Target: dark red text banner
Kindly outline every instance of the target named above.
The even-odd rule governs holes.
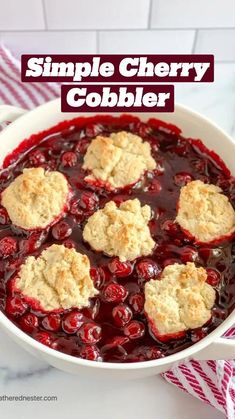
[[[152,83],[156,82],[160,83],[169,82],[214,82],[214,55],[128,55],[52,55],[22,55],[21,63],[22,65],[22,81],[25,82],[80,82],[101,82],[109,84],[114,82],[119,83]]]
[[[62,112],[72,112],[76,111],[83,112],[125,112],[129,111],[134,112],[174,112],[174,86],[170,85],[146,85],[142,86],[124,85],[119,86],[117,85],[104,86],[98,85],[73,85],[66,84],[61,86],[61,108]]]

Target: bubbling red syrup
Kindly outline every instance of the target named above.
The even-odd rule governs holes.
[[[223,162],[214,152],[207,150],[201,141],[182,138],[180,129],[172,125],[153,119],[144,124],[136,117],[122,115],[117,118],[109,116],[100,116],[66,121],[23,142],[5,159],[0,177],[0,193],[26,168],[41,166],[48,170],[58,170],[66,176],[71,186],[73,194],[69,209],[62,220],[42,232],[32,231],[25,231],[12,225],[4,208],[0,206],[0,308],[17,326],[40,342],[52,348],[70,355],[96,361],[121,362],[134,362],[152,360],[172,354],[188,347],[204,337],[219,325],[235,307],[235,239],[227,240],[218,245],[196,244],[174,223],[180,188],[191,180],[198,179],[220,186],[235,208],[235,181]],[[149,279],[159,276],[164,267],[172,263],[185,263],[192,260],[199,266],[205,267],[208,272],[208,282],[215,287],[217,295],[210,322],[201,328],[188,331],[164,342],[157,340],[149,327],[144,311],[144,285]],[[99,295],[91,300],[90,306],[82,310],[73,309],[58,313],[46,313],[32,308],[12,285],[20,266],[30,254],[38,256],[42,250],[53,243],[62,244],[87,255],[91,263],[91,276],[96,287],[100,291]],[[82,239],[83,227],[88,217],[107,202],[113,199],[118,205],[125,200],[138,198],[143,204],[151,205],[153,217],[149,224],[152,236],[156,243],[156,248],[151,256],[123,263],[116,258],[110,258],[94,251]],[[146,173],[142,179],[133,186],[111,192],[98,183],[88,185],[84,179],[86,173],[82,170],[83,158],[91,139],[100,134],[105,135],[123,130],[137,134],[150,143],[157,166],[153,173]]]

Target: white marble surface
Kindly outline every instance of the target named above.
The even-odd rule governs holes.
[[[222,419],[224,415],[168,384],[159,376],[152,377],[144,380],[119,382],[113,381],[111,377],[109,381],[90,380],[72,376],[56,370],[32,357],[10,340],[4,333],[0,331],[0,395],[36,395],[57,396],[58,402],[0,402],[0,417],[11,419],[16,417],[27,419],[39,419],[43,418],[60,419],[67,417],[71,419],[79,418],[84,419],[144,419],[195,419],[199,417],[203,419]],[[216,70],[216,80],[214,84],[206,85],[184,84],[176,86],[176,101],[188,105],[213,119],[235,138],[235,64],[218,64]]]

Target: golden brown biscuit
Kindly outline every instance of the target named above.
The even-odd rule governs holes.
[[[108,137],[99,136],[93,139],[87,150],[84,160],[83,169],[91,171],[91,174],[84,179],[90,181],[99,180],[108,184],[113,188],[118,188],[135,183],[141,178],[145,171],[152,170],[156,167],[156,161],[152,158],[150,144],[147,142],[143,142],[142,138],[131,133],[123,131],[124,132],[113,133]]]
[[[60,309],[68,309],[74,307],[82,308],[89,305],[89,299],[93,297],[98,293],[93,284],[90,274],[90,263],[88,257],[77,252],[73,249],[69,249],[61,245],[54,244],[42,252],[37,259],[33,256],[29,256],[21,267],[18,278],[16,280],[16,288],[21,291],[25,298],[32,299],[39,303],[40,307],[46,311],[50,311]]]
[[[200,242],[209,242],[232,234],[235,230],[235,212],[227,197],[221,193],[223,191],[218,187],[211,184],[204,184],[200,179],[189,183],[185,186],[181,188],[178,212],[176,219],[180,226],[187,231]]]
[[[38,168],[24,169],[23,174],[19,175],[3,192],[1,202],[6,209],[13,224],[24,229],[31,229],[44,228],[57,221],[62,216],[69,197],[69,185],[64,175],[56,171],[47,172],[42,168]]]
[[[145,284],[145,311],[150,321],[154,326],[157,336],[163,336],[172,335],[186,330],[200,327],[206,323],[211,317],[211,310],[215,301],[215,291],[212,286],[206,283],[207,273],[203,267],[197,268],[194,263],[189,262],[185,265],[175,264],[167,266],[163,271],[160,280],[151,280]]]
[[[92,215],[85,226],[83,234],[83,239],[90,244],[92,248],[98,251],[102,251],[110,256],[118,256],[121,261],[132,260],[140,256],[146,256],[150,254],[154,247],[155,243],[151,237],[148,223],[151,218],[151,208],[147,205],[141,207],[140,201],[137,199],[124,201],[118,208],[115,202],[111,201],[106,204],[104,208],[99,210]]]

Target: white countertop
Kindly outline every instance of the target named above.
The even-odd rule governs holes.
[[[43,418],[58,419],[70,418],[93,419],[190,419],[220,419],[225,417],[213,408],[204,404],[167,383],[159,375],[144,380],[128,381],[95,381],[86,380],[59,371],[32,357],[10,340],[6,334],[0,331],[0,396],[27,395],[57,396],[58,400],[54,402],[48,402],[0,401],[0,416],[9,419],[17,417],[27,419],[39,419]],[[213,119],[230,134],[235,137],[235,64],[217,64],[215,79],[215,84],[186,84],[176,85],[175,93],[177,102],[188,105]]]

